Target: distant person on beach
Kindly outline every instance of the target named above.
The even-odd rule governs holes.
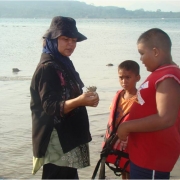
[[[90,164],[88,143],[91,141],[91,137],[89,129],[89,121],[87,111],[85,106],[96,107],[99,101],[98,93],[89,91],[83,93],[82,89],[84,85],[77,71],[76,71],[72,62],[69,58],[73,52],[76,46],[76,43],[87,39],[84,35],[79,32],[76,26],[76,22],[73,18],[58,16],[53,18],[50,26],[46,33],[44,34],[43,51],[41,55],[40,61],[33,75],[30,88],[31,98],[31,102],[30,106],[32,113],[32,132],[33,156],[33,175],[43,166],[42,179],[78,179],[77,169],[89,166]]]
[[[133,103],[137,100],[136,93],[137,93],[136,84],[140,79],[140,68],[137,62],[136,62],[132,60],[127,60],[118,65],[118,71],[119,81],[122,88],[122,89],[117,92],[112,102],[110,114],[106,132],[105,139],[103,143],[103,147],[104,146],[106,142],[111,135],[111,134],[114,130],[118,128],[116,127],[126,119],[122,119],[126,114],[130,112],[130,109]],[[124,158],[119,156],[119,157],[117,153],[123,150],[124,150],[124,152],[128,153],[128,149],[126,148],[127,144],[127,141],[125,142],[118,140],[117,140],[112,148],[115,153],[116,151],[116,155],[112,153],[107,156],[106,161],[106,162],[114,165],[119,168],[123,169],[125,164],[129,159]],[[129,179],[129,164],[125,169],[125,171],[121,173],[122,175],[122,179]],[[118,161],[118,157],[119,161],[117,165],[116,162]]]
[[[121,140],[126,141],[128,136],[128,144],[131,148],[129,149],[130,161],[130,179],[170,179],[170,173],[179,157],[180,153],[180,68],[173,62],[171,54],[171,40],[167,33],[162,30],[157,28],[153,28],[141,34],[137,41],[137,46],[141,57],[140,59],[145,66],[147,70],[151,72],[151,73],[139,88],[137,93],[138,103],[134,103],[131,108],[131,112],[126,122],[121,123],[118,129],[118,135]]]

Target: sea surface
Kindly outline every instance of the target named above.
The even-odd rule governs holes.
[[[0,18],[0,108],[0,179],[41,179],[41,169],[34,177],[31,173],[32,169],[32,152],[31,129],[30,94],[29,90],[31,78],[39,61],[42,49],[42,36],[48,28],[52,19],[8,19]],[[73,62],[83,81],[86,87],[91,86],[97,86],[97,92],[99,93],[100,101],[97,108],[87,107],[90,121],[91,134],[93,139],[90,144],[91,156],[91,168],[86,168],[79,170],[80,179],[84,179],[91,178],[94,166],[99,158],[99,154],[108,119],[109,112],[109,108],[112,99],[116,92],[120,87],[118,80],[117,67],[122,61],[130,59],[139,62],[141,69],[141,79],[137,86],[141,84],[149,74],[139,60],[140,56],[137,51],[136,42],[140,34],[151,28],[160,28],[168,33],[172,41],[172,55],[175,62],[180,66],[180,19],[166,19],[162,17],[158,19],[76,19],[78,30],[88,38],[86,41],[77,43],[77,47],[70,58]],[[17,73],[13,73],[11,68],[17,68],[21,70]],[[107,63],[111,63],[115,66],[107,67]]]

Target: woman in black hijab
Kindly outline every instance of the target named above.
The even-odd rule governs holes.
[[[91,136],[89,130],[89,121],[86,106],[96,107],[99,102],[99,98],[97,92],[89,92],[83,93],[82,89],[84,85],[78,73],[75,69],[73,64],[69,57],[73,52],[76,46],[76,43],[87,39],[85,36],[78,32],[75,20],[68,17],[57,16],[53,18],[50,27],[43,37],[44,39],[43,52],[39,63],[33,75],[30,88],[31,96],[32,126],[33,156],[33,175],[43,166],[42,179],[78,179],[77,169],[85,167],[90,165],[89,158],[89,149],[88,144],[91,140]]]

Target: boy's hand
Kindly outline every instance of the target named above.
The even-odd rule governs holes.
[[[120,151],[125,150],[127,146],[128,141],[128,137],[126,141],[120,141]]]
[[[128,129],[128,122],[124,122],[120,124],[117,131],[117,134],[120,140],[126,142],[129,134]]]
[[[127,141],[122,141],[119,139],[118,139],[115,144],[114,147],[114,148],[118,148],[116,147],[119,146],[120,143],[120,151],[122,151],[126,149],[128,141],[128,138]]]

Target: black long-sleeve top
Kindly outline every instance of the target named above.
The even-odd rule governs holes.
[[[30,108],[32,112],[32,133],[33,155],[39,158],[45,155],[50,138],[53,128],[56,128],[60,142],[64,152],[65,153],[82,144],[87,143],[91,141],[91,137],[89,129],[89,122],[86,107],[82,106],[77,108],[66,114],[63,113],[63,107],[65,100],[71,99],[76,97],[82,94],[82,90],[69,70],[64,67],[58,60],[54,59],[50,54],[42,53],[40,61],[33,75],[30,88],[31,98]]]

